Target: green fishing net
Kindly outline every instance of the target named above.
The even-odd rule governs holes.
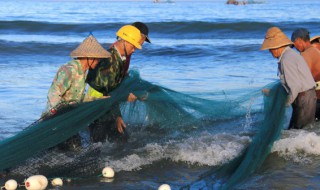
[[[8,177],[15,175],[32,175],[40,173],[47,176],[95,176],[105,164],[103,158],[106,154],[100,155],[104,150],[101,143],[91,143],[88,133],[88,126],[97,119],[110,112],[115,106],[120,108],[124,120],[131,130],[140,130],[149,132],[144,135],[149,137],[149,142],[153,140],[150,136],[151,131],[155,137],[163,141],[180,136],[187,136],[198,130],[203,131],[217,121],[224,121],[246,116],[249,109],[251,113],[261,113],[261,104],[258,99],[262,97],[261,89],[247,90],[241,89],[242,93],[224,92],[215,100],[205,99],[177,92],[141,79],[137,71],[130,71],[129,75],[124,79],[120,86],[113,91],[110,98],[78,104],[69,105],[54,117],[40,120],[29,126],[14,136],[0,142],[0,150],[2,154],[0,158],[0,171],[6,173]],[[253,150],[250,145],[245,152],[245,156],[250,154],[249,158],[240,158],[246,163],[255,157],[257,151],[262,151],[259,161],[250,168],[241,165],[238,167],[232,166],[231,169],[223,167],[222,171],[232,171],[233,175],[229,179],[231,185],[235,185],[243,176],[239,174],[244,171],[249,175],[263,160],[271,147],[274,140],[278,137],[280,122],[283,115],[278,109],[283,108],[281,96],[285,96],[277,85],[265,100],[265,121],[259,129],[261,131],[251,144],[261,144]],[[77,134],[81,136],[82,147],[76,151],[65,152],[56,150],[56,146]],[[128,93],[134,93],[139,99],[132,103],[127,102]],[[208,185],[213,174],[209,172],[200,180]],[[135,141],[138,147],[140,142],[146,141],[146,137]],[[234,172],[235,168],[239,168],[240,172]],[[266,136],[267,135],[271,138],[260,138]],[[251,101],[257,101],[256,105]],[[129,143],[124,147],[130,147]],[[100,168],[98,171],[92,168]]]
[[[259,167],[260,167],[270,152],[273,144],[280,136],[284,124],[287,96],[286,92],[280,83],[269,85],[270,90],[269,94],[264,97],[264,118],[259,127],[249,146],[244,150],[242,154],[229,162],[218,168],[213,169],[204,174],[196,181],[186,186],[180,188],[181,190],[200,189],[206,190],[217,189],[231,189],[240,182],[250,176]]]

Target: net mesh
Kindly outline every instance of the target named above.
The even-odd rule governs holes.
[[[287,94],[283,87],[278,83],[269,87],[270,91],[268,95],[264,97],[264,118],[258,130],[249,146],[244,150],[242,154],[234,159],[218,168],[215,168],[202,175],[198,180],[186,186],[180,188],[181,190],[198,189],[231,189],[240,182],[252,174],[264,161],[270,152],[273,144],[279,137],[283,128],[283,124],[285,117]]]
[[[138,125],[140,130],[155,130],[155,134],[162,129],[162,140],[168,137],[174,137],[180,134],[187,135],[198,129],[204,128],[212,121],[228,120],[239,117],[245,117],[248,112],[248,105],[251,113],[260,113],[262,104],[252,104],[252,100],[261,97],[261,89],[255,89],[243,94],[244,88],[236,97],[234,92],[221,94],[218,100],[208,100],[180,93],[151,83],[140,78],[138,71],[131,71],[118,88],[113,91],[110,98],[83,103],[78,105],[74,104],[69,106],[54,117],[44,120],[40,120],[29,126],[14,136],[0,142],[0,152],[5,153],[0,156],[0,171],[6,172],[8,178],[13,175],[32,175],[40,173],[47,176],[63,176],[88,177],[96,175],[104,165],[103,159],[100,155],[104,150],[102,143],[90,143],[88,132],[88,126],[97,119],[110,112],[114,106],[119,106],[124,120],[132,128]],[[269,152],[273,142],[279,136],[283,114],[285,93],[279,84],[273,86],[270,95],[265,98],[264,121],[252,143],[240,157],[219,169],[219,176],[215,170],[205,174],[197,181],[184,188],[188,188],[200,183],[204,183],[204,187],[211,187],[219,179],[229,179],[222,187],[229,188],[253,172],[263,161]],[[81,136],[82,146],[79,150],[68,152],[58,150],[52,148],[78,134]],[[128,93],[133,93],[138,97],[138,101],[131,103],[127,102]]]

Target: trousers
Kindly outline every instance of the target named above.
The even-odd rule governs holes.
[[[317,100],[316,92],[314,88],[311,89],[300,93],[299,93],[297,97],[293,103],[292,104],[292,108],[293,108],[292,112],[291,121],[290,119],[289,129],[301,129],[307,125],[312,123],[315,119]]]

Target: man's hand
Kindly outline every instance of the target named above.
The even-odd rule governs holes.
[[[270,89],[264,88],[263,90],[262,88],[262,92],[265,96],[269,96],[270,92]]]
[[[120,118],[119,115],[116,119],[116,126],[118,130],[119,133],[124,134],[124,130],[126,127],[126,125],[123,120],[121,116]]]
[[[148,93],[147,91],[143,96],[141,96],[139,100],[142,101],[148,100],[147,99],[149,94]]]
[[[132,93],[130,93],[127,100],[129,102],[133,102],[137,100],[137,97]]]

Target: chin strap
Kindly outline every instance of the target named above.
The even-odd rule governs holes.
[[[123,40],[123,45],[125,56],[126,58],[128,54],[127,53],[126,47],[125,44],[126,41]]]
[[[87,64],[90,70],[90,66],[89,59],[87,56]],[[94,59],[92,60],[91,65],[93,64],[96,58],[92,58]]]

